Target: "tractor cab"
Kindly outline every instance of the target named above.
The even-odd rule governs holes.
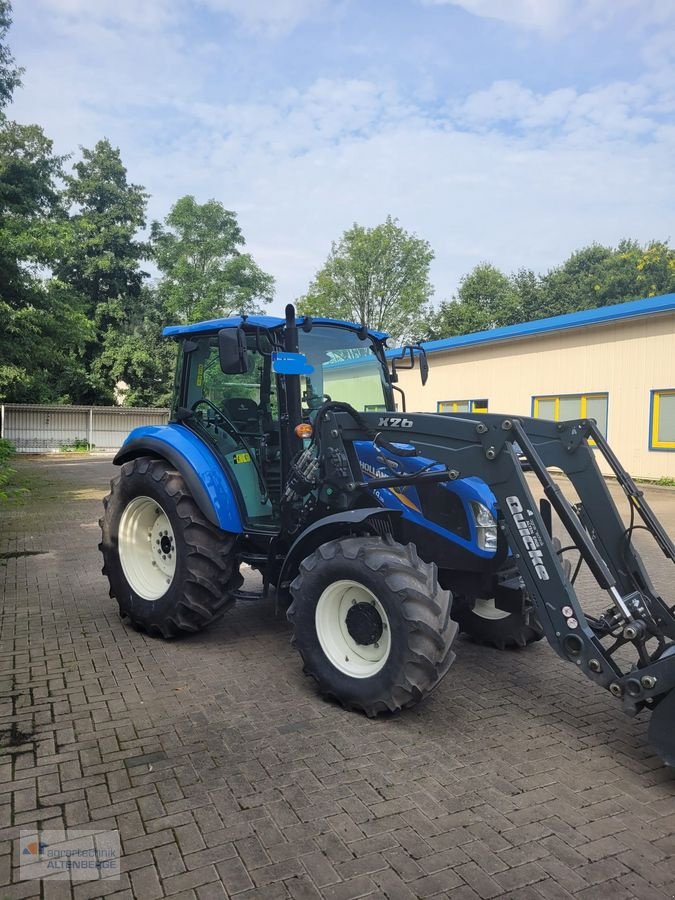
[[[303,446],[302,434],[308,434],[317,411],[327,400],[344,402],[360,411],[395,411],[391,378],[385,357],[385,334],[336,320],[300,318],[296,321],[278,318],[251,316],[205,322],[197,325],[169,327],[163,332],[179,342],[181,349],[172,419],[189,429],[213,450],[236,490],[247,528],[273,531],[278,527],[281,494],[291,460]]]

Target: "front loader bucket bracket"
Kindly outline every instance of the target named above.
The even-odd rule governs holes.
[[[675,767],[675,690],[671,690],[668,694],[663,697],[652,712],[648,732],[648,741],[667,766]]]

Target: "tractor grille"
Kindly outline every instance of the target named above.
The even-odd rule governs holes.
[[[426,518],[438,525],[456,534],[466,540],[470,540],[470,529],[464,506],[460,498],[453,492],[437,485],[428,484],[417,486],[417,491],[421,504],[423,513]]]

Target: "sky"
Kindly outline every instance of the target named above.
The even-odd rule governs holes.
[[[625,236],[643,241],[675,238],[675,2],[671,0],[14,0],[14,22],[8,39],[17,62],[27,70],[8,115],[19,121],[40,123],[60,153],[74,153],[106,136],[119,148],[130,178],[150,191],[149,219],[162,219],[180,196],[191,193],[201,202],[213,197],[237,213],[249,249],[260,266],[277,279],[274,313],[303,293],[336,239],[355,222],[373,227],[392,214],[405,229],[429,241],[435,253],[431,273],[436,303],[453,297],[462,276],[484,260],[510,272],[525,266],[543,272],[593,240],[613,245]]]

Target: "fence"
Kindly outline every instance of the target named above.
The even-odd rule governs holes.
[[[27,453],[44,453],[77,447],[99,450],[117,450],[130,430],[142,425],[161,425],[168,421],[169,409],[145,408],[5,404],[0,407],[0,436],[13,442],[18,452]]]

